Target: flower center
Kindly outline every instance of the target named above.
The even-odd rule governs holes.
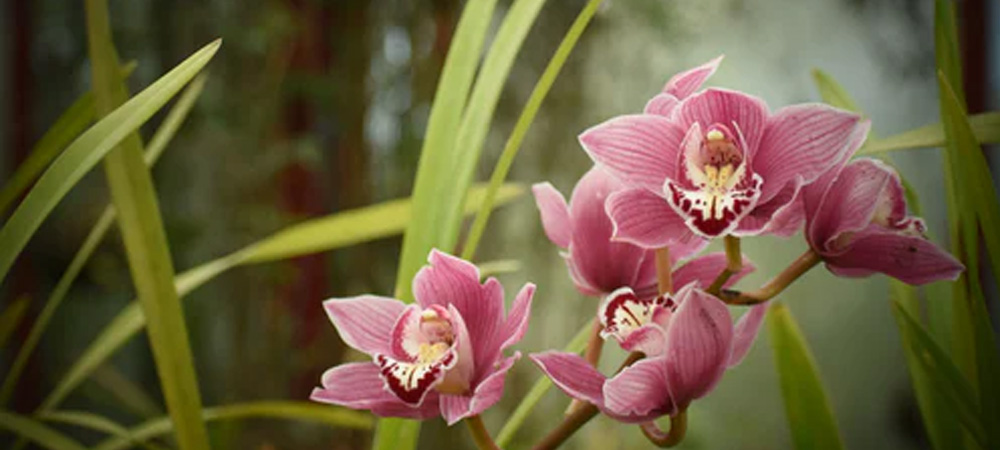
[[[714,125],[705,135],[701,145],[699,156],[702,162],[702,167],[705,178],[699,187],[715,195],[722,195],[731,188],[735,181],[739,181],[733,176],[743,161],[743,156],[733,139],[724,132],[721,125]]]
[[[419,327],[421,336],[418,339],[419,343],[416,350],[415,355],[417,364],[427,364],[438,360],[449,350],[454,341],[454,336],[451,324],[441,316],[438,312],[433,309],[425,309],[421,314]]]

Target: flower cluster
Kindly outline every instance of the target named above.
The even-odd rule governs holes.
[[[883,273],[913,285],[958,277],[963,265],[925,238],[923,220],[908,215],[899,175],[875,159],[850,159],[866,139],[870,124],[855,114],[820,104],[791,105],[772,112],[763,100],[744,93],[718,88],[699,89],[721,63],[721,57],[673,77],[641,113],[616,117],[586,130],[578,140],[596,164],[578,181],[568,202],[550,183],[535,184],[533,190],[546,236],[562,250],[571,280],[583,295],[599,298],[593,344],[610,339],[632,354],[631,363],[609,378],[576,353],[546,351],[529,356],[565,393],[618,421],[641,424],[651,440],[668,439],[651,422],[658,417],[682,415],[691,402],[708,394],[729,368],[741,362],[755,339],[770,298],[821,260],[834,275],[852,277]],[[528,284],[518,294],[505,318],[503,288],[493,277],[483,282],[475,265],[435,250],[413,281],[415,305],[373,295],[329,300],[323,304],[345,343],[371,357],[371,361],[341,365],[327,371],[311,399],[371,411],[377,415],[423,419],[441,415],[450,424],[477,415],[500,400],[505,375],[520,355],[504,356],[503,351],[521,339],[526,329],[535,286]],[[769,234],[788,237],[803,229],[808,251],[756,294],[735,292],[730,287],[755,268],[739,251],[739,238]],[[711,239],[725,237],[727,251],[698,256]],[[727,304],[752,304],[734,324]]]

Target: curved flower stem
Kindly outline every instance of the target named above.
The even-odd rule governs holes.
[[[745,292],[734,290],[723,289],[718,296],[723,302],[732,305],[752,305],[764,302],[774,297],[781,292],[797,279],[820,262],[821,258],[815,251],[809,249],[770,281],[755,291]]]
[[[722,288],[731,277],[742,270],[742,259],[740,238],[729,235],[724,236],[724,244],[727,260],[727,266],[716,278],[707,290],[708,293],[718,296]]]
[[[655,422],[649,422],[639,425],[642,431],[649,441],[661,448],[670,448],[680,443],[685,436],[687,420],[686,415],[686,410],[682,410],[676,415],[671,417],[671,427],[668,433],[664,433]]]
[[[672,266],[670,262],[669,251],[669,247],[662,247],[655,251],[655,260],[657,275],[658,289],[660,295],[673,293],[672,270]]]
[[[559,446],[582,426],[599,413],[598,409],[594,404],[586,403],[578,408],[570,414],[566,416],[557,428],[553,430],[534,446],[533,445],[532,450],[553,450]],[[645,355],[640,352],[634,352],[629,355],[616,372],[620,371],[643,358]]]
[[[470,431],[478,449],[483,450],[500,450],[499,446],[495,443],[487,431],[483,422],[479,415],[474,415],[464,420]]]

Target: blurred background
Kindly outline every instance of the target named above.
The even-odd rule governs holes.
[[[209,67],[210,78],[201,99],[153,172],[177,271],[229,253],[296,221],[409,195],[438,74],[463,3],[456,0],[112,0],[109,6],[120,59],[139,63],[129,82],[136,92],[213,38],[223,37],[223,47]],[[931,0],[763,0],[637,1],[607,0],[582,37],[533,125],[509,178],[524,185],[548,179],[567,195],[591,163],[575,141],[579,131],[615,115],[639,111],[673,74],[724,53],[727,57],[710,83],[760,95],[773,107],[818,99],[809,71],[819,67],[841,82],[873,120],[875,133],[885,136],[934,122],[938,118]],[[369,292],[391,295],[400,243],[399,237],[289,261],[239,268],[192,292],[184,304],[205,405],[264,399],[306,399],[326,367],[360,356],[347,350],[319,306],[324,298]],[[839,280],[820,268],[810,273],[781,295],[799,321],[821,370],[848,448],[927,448],[883,278]],[[6,180],[44,131],[90,85],[82,2],[58,0],[5,0],[0,22],[0,180]],[[494,214],[478,260],[518,259],[522,269],[500,277],[511,296],[526,280],[539,284],[530,332],[518,348],[524,353],[560,347],[590,318],[597,302],[574,291],[556,247],[545,239],[533,201],[526,196]],[[14,409],[30,413],[85,347],[134,294],[119,236],[113,231],[92,258],[50,326],[15,395]],[[741,366],[729,372],[716,391],[693,406],[686,449],[775,449],[791,445],[766,331]],[[103,172],[96,169],[64,199],[21,256],[12,277],[3,282],[0,308],[25,293],[32,298],[33,318],[108,200]],[[65,409],[92,409],[129,425],[164,412],[147,340],[136,337],[66,401]],[[480,164],[480,178],[487,177],[533,85],[584,1],[548,1],[531,32],[507,83]],[[1000,4],[986,0],[958,1],[970,113],[1000,106]],[[368,447],[371,434],[286,421],[255,420],[212,424],[214,448],[250,449],[348,449]],[[896,162],[920,195],[931,232],[941,237],[946,229],[939,154],[937,149],[897,151]],[[802,237],[746,239],[744,249],[760,269],[742,285],[762,284],[805,249]],[[567,449],[646,448],[639,430],[599,417],[568,442]],[[509,376],[503,401],[484,415],[494,433],[540,373],[524,359]],[[548,430],[566,407],[566,396],[551,390],[521,431],[513,448],[525,448]],[[432,419],[422,429],[422,448],[473,448],[466,430]],[[31,322],[24,323],[2,355],[0,366],[5,371]],[[611,371],[624,356],[609,346],[604,361]],[[162,113],[142,129],[148,139]],[[501,0],[494,28],[510,1]]]

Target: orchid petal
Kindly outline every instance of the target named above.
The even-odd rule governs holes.
[[[432,304],[446,305],[451,304],[458,310],[468,329],[476,358],[481,359],[498,358],[500,345],[503,341],[499,336],[504,314],[504,295],[502,286],[493,278],[488,279],[485,284],[480,284],[478,268],[469,262],[433,249],[429,257],[430,265],[422,268],[414,278],[413,287],[414,295],[418,303],[425,307]]]
[[[454,424],[461,420],[481,413],[496,404],[502,396],[504,388],[506,374],[520,356],[520,352],[511,357],[505,358],[496,369],[477,385],[471,395],[441,395],[440,409],[442,415],[449,426]]]
[[[716,252],[693,259],[673,271],[673,278],[675,286],[686,286],[694,281],[696,288],[707,289],[727,266],[727,255],[723,252]],[[723,286],[728,288],[755,270],[755,266],[747,257],[742,256],[741,269],[738,273],[732,275]]]
[[[553,187],[550,182],[534,184],[532,188],[537,206],[540,212],[544,230],[550,241],[562,248],[569,248],[572,232],[572,225],[567,204],[561,193]]]
[[[872,224],[866,229],[853,236],[848,250],[841,254],[825,258],[829,269],[837,275],[846,276],[862,276],[875,272],[884,273],[909,284],[920,285],[941,280],[956,280],[965,267],[951,255],[921,236],[910,236]]]
[[[734,328],[732,350],[727,365],[731,367],[738,365],[743,359],[749,351],[757,335],[767,310],[767,304],[760,304],[752,307],[738,320]]]
[[[678,172],[679,150],[685,131],[666,118],[654,115],[627,115],[616,117],[587,130],[578,138],[584,148],[594,161],[610,171],[623,182],[633,187],[641,187],[654,192],[659,192],[665,179],[676,177]]]
[[[724,56],[721,55],[706,63],[673,76],[668,82],[664,88],[664,92],[672,95],[679,99],[684,99],[699,89],[704,82],[715,73]]]
[[[519,342],[523,337],[527,330],[533,296],[536,289],[534,284],[528,282],[521,290],[515,298],[508,315],[504,323],[501,334],[504,338],[501,349],[505,349]]]
[[[832,243],[840,234],[860,231],[868,226],[880,204],[879,200],[896,175],[882,163],[871,159],[858,159],[845,166],[832,182],[820,201],[820,205],[812,208],[815,212],[810,218],[808,237],[812,246],[825,256],[837,252]]]
[[[668,328],[667,374],[671,391],[678,408],[685,408],[691,401],[707,394],[719,380],[726,367],[731,349],[733,334],[733,327],[729,313],[724,303],[710,295],[689,285],[678,294],[681,300]]]
[[[672,94],[662,93],[652,98],[646,105],[643,112],[646,114],[663,116],[664,117],[670,117],[673,112],[680,103],[680,100]]]
[[[673,210],[665,199],[644,189],[628,189],[610,194],[605,205],[607,212],[614,224],[613,238],[649,249],[655,249],[676,244],[678,242],[702,241],[701,237],[695,237],[684,223],[684,219]]]
[[[752,161],[756,150],[763,134],[768,114],[768,109],[764,101],[756,97],[740,92],[717,88],[711,88],[688,97],[677,110],[675,118],[683,130],[689,130],[694,123],[698,123],[706,129],[714,124],[720,124],[740,131],[746,144],[743,149],[747,160]]]
[[[370,295],[363,295],[349,298],[337,298],[328,300],[323,303],[324,308],[344,342],[349,346],[367,354],[390,353],[391,344],[389,338],[397,319],[403,312],[405,305],[398,300]]]
[[[624,187],[622,183],[618,181],[599,167],[594,165],[580,180],[575,187],[570,202],[570,210],[573,226],[573,233],[569,252],[579,274],[587,280],[587,284],[602,292],[608,292],[622,286],[631,286],[636,280],[636,275],[644,258],[645,250],[631,244],[611,241],[613,225],[605,210],[605,200],[611,193]]]
[[[758,203],[754,209],[741,220],[739,225],[732,235],[737,236],[753,236],[761,234],[770,234],[787,237],[798,231],[805,219],[803,208],[798,197],[803,185],[800,178],[790,182],[773,197],[766,202]]]
[[[380,416],[424,419],[436,416],[438,412],[435,393],[428,395],[423,404],[417,407],[411,406],[402,402],[385,389],[384,383],[380,377],[378,367],[371,363],[352,363],[334,367],[323,374],[322,380],[324,387],[313,390],[310,400],[342,406],[354,409],[367,409]]]
[[[594,404],[600,408],[604,406],[603,388],[605,377],[580,356],[572,353],[550,351],[528,355],[529,357],[556,385],[570,396],[574,398]]]
[[[649,358],[637,362],[606,382],[603,389],[606,409],[615,415],[628,418],[628,422],[636,423],[646,421],[652,418],[676,412],[676,406],[673,401],[668,382],[666,370],[667,364],[663,358]]]
[[[760,146],[753,161],[754,170],[766,178],[762,201],[767,202],[787,183],[797,177],[804,183],[809,183],[847,158],[853,151],[849,143],[852,134],[861,121],[858,115],[822,104],[800,104],[782,108],[769,118]]]
[[[665,331],[658,324],[645,324],[632,331],[619,341],[621,348],[629,352],[638,351],[643,353],[649,357],[653,357],[661,355],[665,352],[667,344]],[[665,315],[670,315],[670,311],[664,311]]]

